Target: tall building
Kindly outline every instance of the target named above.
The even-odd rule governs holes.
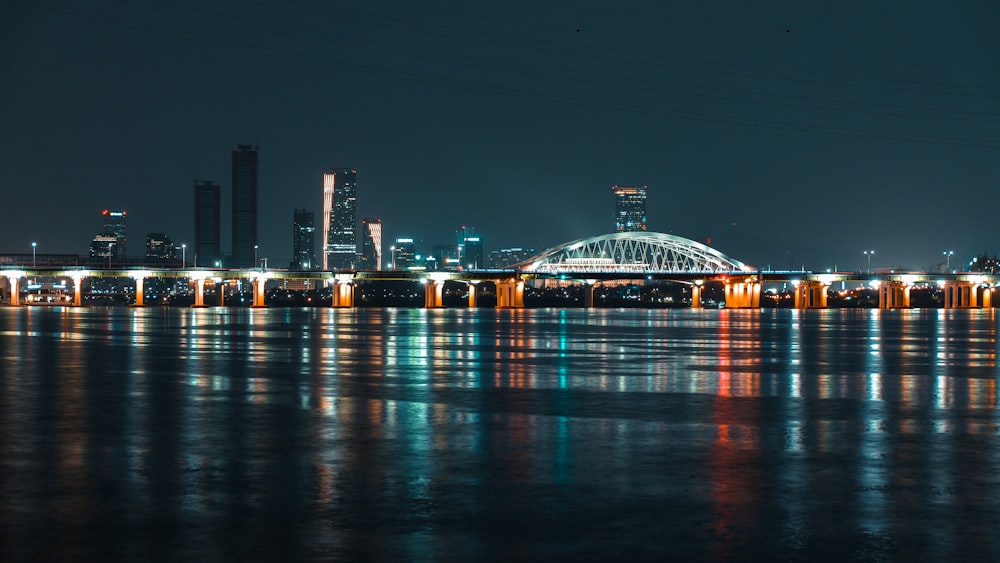
[[[127,236],[126,235],[127,228],[126,221],[127,215],[126,211],[111,211],[106,209],[102,211],[103,223],[103,234],[108,235],[113,235],[115,238],[115,243],[112,250],[113,259],[123,259],[126,255]]]
[[[383,269],[382,264],[382,226],[381,219],[373,218],[363,218],[362,223],[363,237],[360,269],[381,271]]]
[[[258,243],[258,211],[257,207],[258,197],[258,149],[248,145],[239,145],[232,153],[232,267],[255,267],[255,248]]]
[[[222,267],[221,238],[221,189],[218,183],[210,181],[203,181],[194,185],[195,215],[195,239],[194,252],[199,264],[211,267]]]
[[[290,269],[297,270],[313,270],[315,265],[314,246],[315,233],[314,220],[314,214],[304,209],[295,209],[293,213],[293,261]]]
[[[485,269],[486,265],[483,253],[483,245],[480,237],[476,236],[470,236],[465,239],[465,252],[463,262],[463,269]]]
[[[323,247],[323,270],[354,270],[357,249],[356,234],[356,170],[348,168],[332,168],[324,174]]]
[[[615,232],[647,231],[646,216],[646,186],[638,187],[616,186],[612,187],[616,202],[615,223]]]
[[[416,265],[416,259],[415,244],[413,238],[396,238],[396,244],[391,248],[392,254],[391,261],[393,270],[405,270]]]
[[[169,237],[164,233],[148,233],[146,236],[146,251],[145,255],[148,261],[153,262],[168,262],[177,259],[176,248]]]

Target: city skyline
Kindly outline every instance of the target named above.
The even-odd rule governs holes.
[[[2,252],[30,251],[83,254],[94,231],[91,215],[106,207],[129,209],[130,231],[168,233],[176,243],[194,244],[189,191],[196,178],[228,178],[227,151],[239,142],[261,147],[258,239],[275,265],[292,259],[288,217],[294,208],[322,209],[315,178],[331,163],[350,164],[364,175],[356,216],[382,218],[386,241],[410,234],[427,247],[449,241],[457,225],[475,224],[490,249],[530,245],[539,249],[608,231],[607,186],[649,185],[648,230],[690,237],[758,266],[855,269],[866,265],[865,249],[877,249],[872,266],[926,269],[945,261],[942,251],[954,251],[953,263],[1000,250],[988,196],[998,182],[995,92],[1000,91],[999,41],[992,29],[1000,8],[984,1],[957,6],[919,5],[902,12],[890,6],[847,3],[826,11],[802,4],[695,6],[507,3],[501,6],[421,7],[377,3],[342,9],[233,3],[124,6],[101,3],[81,7],[57,2],[42,5],[3,3],[0,14],[10,26],[0,70],[10,87],[0,93],[0,103],[11,109],[0,144],[0,182],[12,196],[42,192],[52,201],[45,222],[31,221],[18,205],[0,210]],[[326,32],[338,18],[352,23],[337,37]],[[231,234],[223,230],[222,248],[231,248]],[[230,202],[223,199],[222,217],[231,216]]]

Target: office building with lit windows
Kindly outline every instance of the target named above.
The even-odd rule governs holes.
[[[356,170],[349,168],[332,168],[324,174],[323,245],[323,270],[354,270],[357,256],[356,225]]]
[[[612,187],[615,198],[616,207],[615,216],[615,232],[647,231],[646,206],[646,186],[638,187],[616,186]]]
[[[146,236],[146,251],[145,256],[148,262],[157,263],[168,262],[177,259],[176,248],[169,236],[164,233],[148,233]]]
[[[211,181],[201,181],[194,184],[195,236],[194,253],[199,264],[212,267],[222,266],[221,239],[221,189],[218,183]]]
[[[382,226],[381,219],[373,218],[364,218],[362,221],[363,238],[362,243],[361,262],[358,269],[380,271],[383,269],[382,262]]]
[[[315,266],[314,244],[315,238],[314,214],[301,208],[293,210],[293,260],[289,269],[302,271],[313,270]]]
[[[232,151],[232,266],[245,268],[255,266],[255,248],[258,244],[258,149],[248,145],[238,145],[236,150]]]
[[[411,238],[397,238],[394,246],[391,247],[392,254],[391,259],[391,268],[394,270],[406,270],[416,265],[416,249],[414,240]]]

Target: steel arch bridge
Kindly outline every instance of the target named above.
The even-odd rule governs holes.
[[[582,272],[647,274],[658,273],[704,273],[708,274],[746,272],[755,271],[752,267],[731,258],[708,246],[686,238],[662,233],[648,232],[617,232],[568,242],[550,249],[514,266],[525,272],[542,273],[578,273]]]

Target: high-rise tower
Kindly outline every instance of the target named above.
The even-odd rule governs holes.
[[[198,264],[211,267],[218,267],[222,266],[220,217],[221,219],[221,189],[218,183],[210,181],[195,182],[194,189],[195,217],[195,238],[194,253]]]
[[[127,214],[124,210],[118,211],[111,211],[106,209],[102,211],[103,223],[103,233],[107,235],[111,235],[115,237],[115,243],[112,250],[112,254],[115,259],[121,259],[126,256],[127,234]]]
[[[293,261],[290,269],[297,270],[314,270],[314,241],[315,235],[314,214],[304,209],[295,209],[293,213]]]
[[[258,166],[258,149],[248,145],[239,145],[232,154],[232,267],[254,267],[255,246],[258,242],[257,234]]]
[[[323,247],[323,270],[354,270],[357,249],[356,236],[356,170],[348,168],[333,168],[324,174]]]
[[[612,187],[616,202],[615,227],[615,232],[640,231],[646,231],[646,186],[638,187],[616,186]]]
[[[363,237],[360,269],[382,271],[382,226],[381,219],[373,218],[362,218]]]

